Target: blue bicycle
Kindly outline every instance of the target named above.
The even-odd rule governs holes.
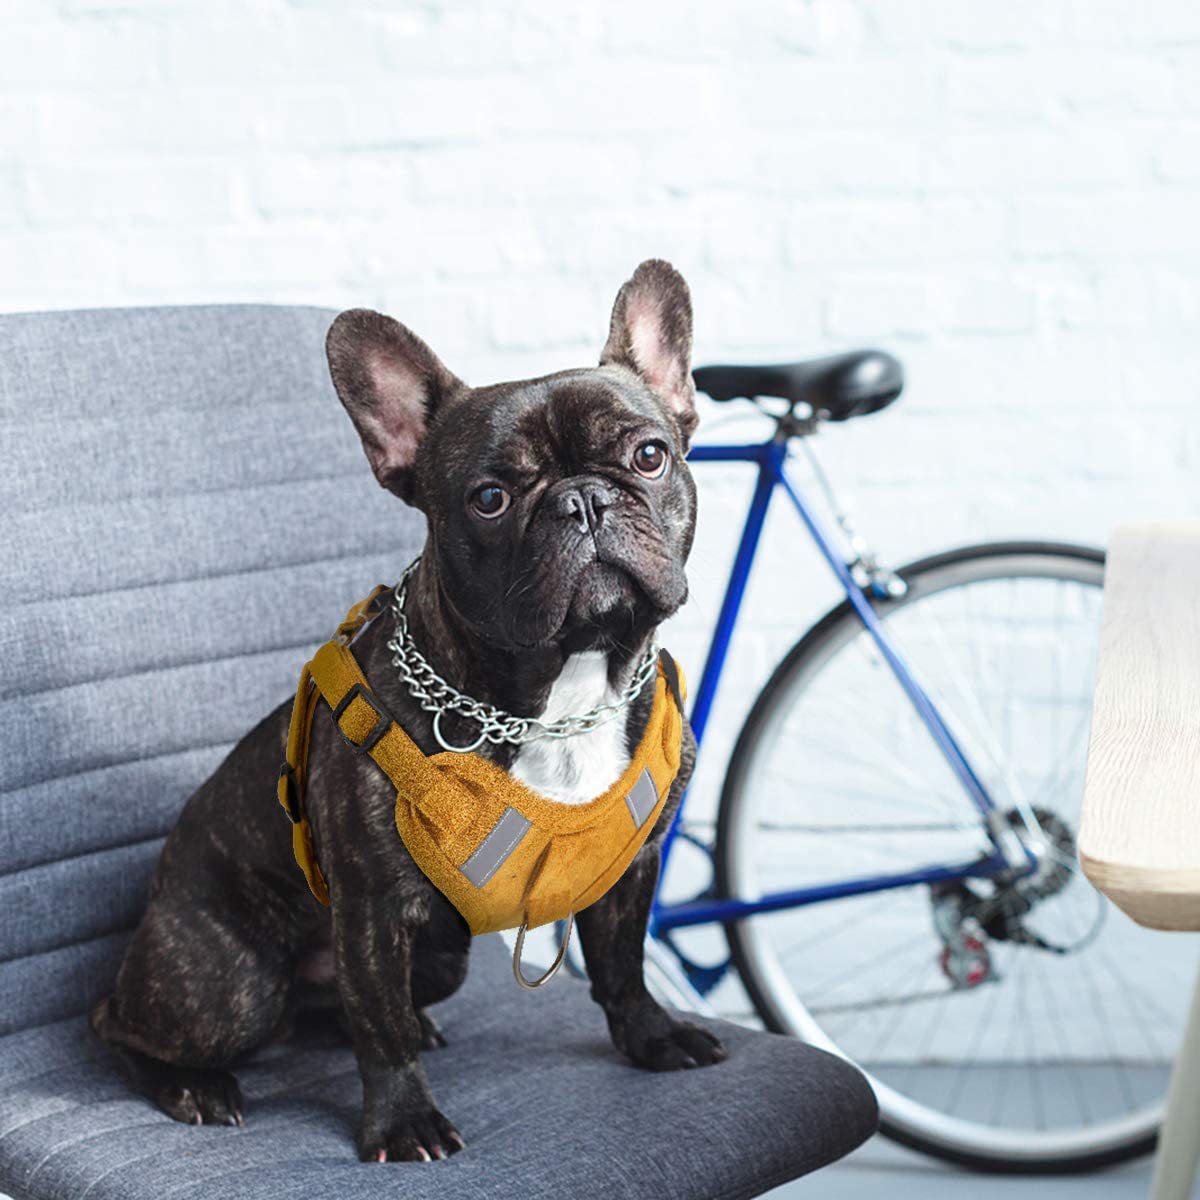
[[[798,364],[765,367],[715,366],[695,371],[696,386],[715,400],[745,399],[775,423],[771,437],[750,445],[697,445],[691,462],[745,462],[758,475],[690,718],[698,740],[704,737],[771,499],[781,489],[846,596],[784,655],[750,710],[725,773],[716,825],[690,821],[685,805],[664,847],[664,877],[686,843],[711,858],[711,886],[682,903],[657,898],[648,950],[648,975],[670,1000],[706,1011],[737,1007],[739,978],[758,1018],[771,1030],[796,1035],[848,1056],[869,1072],[880,1099],[885,1134],[928,1153],[994,1171],[1083,1170],[1143,1153],[1152,1147],[1190,986],[1157,934],[1134,926],[1090,888],[1077,869],[1074,839],[1080,809],[1104,558],[1101,550],[1036,541],[967,546],[892,569],[874,556],[842,510],[809,445],[820,426],[879,411],[901,395],[902,367],[889,355],[868,351]],[[805,452],[835,523],[827,522],[793,480],[789,464],[796,447]],[[712,963],[712,929],[724,928],[729,954]]]

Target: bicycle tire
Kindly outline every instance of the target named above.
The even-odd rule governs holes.
[[[862,627],[848,600],[831,609],[800,638],[779,663],[757,697],[741,729],[725,775],[718,815],[716,853],[716,889],[721,898],[736,898],[735,827],[741,816],[750,760],[774,711],[790,693],[794,682],[821,653],[851,625],[857,633]],[[881,1132],[890,1139],[934,1157],[976,1169],[1002,1173],[1066,1173],[1092,1170],[1147,1154],[1157,1145],[1157,1124],[1111,1144],[1052,1154],[1004,1154],[942,1136],[930,1136],[908,1121],[898,1121],[881,1102]],[[1104,553],[1098,549],[1065,543],[1016,541],[971,545],[927,557],[904,566],[897,572],[911,587],[967,564],[1037,559],[1049,565],[1056,560],[1102,572]],[[752,918],[724,923],[732,961],[761,1020],[769,1030],[796,1036],[795,1022],[782,1014],[778,998],[761,972],[750,937]],[[876,601],[877,610],[883,615],[910,602],[906,599]]]

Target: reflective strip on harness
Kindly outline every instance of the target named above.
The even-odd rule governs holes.
[[[649,818],[657,806],[659,797],[653,779],[648,770],[643,770],[636,783],[625,799],[636,827],[640,828]]]
[[[460,868],[469,881],[477,887],[483,887],[508,858],[531,827],[531,822],[512,807],[508,807],[490,832]]]

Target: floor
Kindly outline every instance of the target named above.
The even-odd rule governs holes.
[[[823,1171],[769,1193],[776,1200],[891,1200],[895,1197],[917,1197],[924,1200],[1137,1200],[1149,1196],[1153,1161],[1147,1157],[1096,1173],[1067,1176],[1009,1176],[968,1172],[914,1152],[877,1136],[849,1157]],[[1005,1065],[976,1069],[968,1086],[960,1092],[961,1103],[969,1110],[981,1099],[1002,1089],[1020,1095],[1019,1086],[1002,1078],[1011,1068]],[[1081,1068],[1075,1067],[1068,1071],[1045,1070],[1039,1073],[1041,1091],[1051,1112],[1068,1113]],[[1165,1071],[1147,1071],[1132,1084],[1146,1092],[1146,1098],[1161,1094],[1166,1085]],[[911,1071],[904,1077],[920,1089],[926,1075],[938,1092],[939,1068],[924,1068],[915,1081]],[[1102,1100],[1103,1071],[1094,1079],[1084,1076],[1086,1088],[1094,1103]],[[1200,1200],[1200,1185],[1192,1193]]]
[[[772,1200],[892,1200],[899,1197],[918,1197],[922,1200],[1066,1200],[1138,1200],[1149,1195],[1151,1166],[1149,1158],[1096,1174],[1068,1177],[1007,1177],[961,1172],[876,1137],[842,1162],[768,1193]],[[1200,1185],[1192,1195],[1200,1200]]]

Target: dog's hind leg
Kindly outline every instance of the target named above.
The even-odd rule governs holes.
[[[286,947],[275,944],[207,907],[180,913],[171,903],[152,902],[126,953],[112,996],[96,1007],[91,1016],[91,1029],[117,1052],[135,1087],[176,1120],[186,1123],[241,1124],[243,1099],[230,1066],[286,1029],[287,1003],[292,981],[292,958]]]
[[[110,1042],[134,1089],[144,1095],[175,1120],[189,1124],[244,1125],[244,1102],[238,1081],[230,1071],[215,1067],[187,1067],[165,1062],[125,1045]],[[92,1015],[92,1027],[102,1038],[107,1012],[107,1000]]]

